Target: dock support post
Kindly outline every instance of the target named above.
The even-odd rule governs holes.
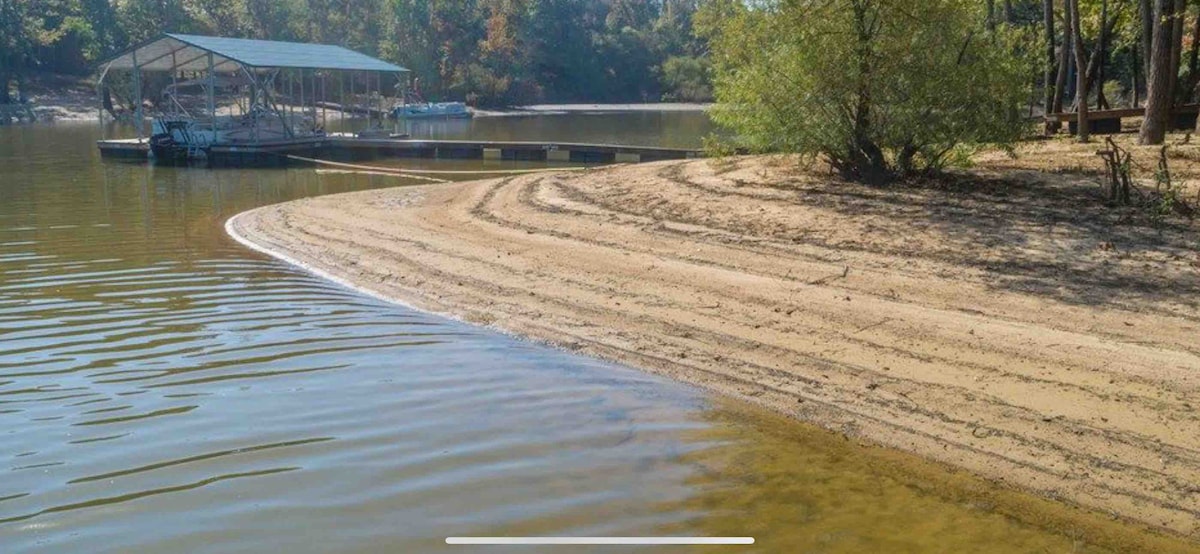
[[[207,79],[208,83],[207,90],[207,106],[209,114],[209,124],[213,134],[214,141],[216,137],[215,106],[215,86],[214,63],[214,56],[210,51],[207,55]]]
[[[172,50],[171,55],[172,64],[171,73],[172,97],[171,95],[173,105],[168,107],[174,113],[178,102],[176,97],[177,91],[176,87],[177,85],[177,61],[176,50]]]
[[[104,119],[103,90],[103,81],[101,80],[97,82],[96,90],[98,110],[98,120],[101,127],[101,132],[102,140],[107,140],[107,131]]]
[[[402,133],[409,134],[407,115],[407,100],[409,91],[411,88],[411,76],[408,74],[403,74],[403,81],[401,81],[403,88],[400,92],[400,97],[401,109],[396,120],[397,133]],[[402,130],[400,129],[401,121],[403,121],[404,127]]]
[[[135,92],[135,100],[134,121],[139,141],[143,138],[143,100],[142,95],[141,72],[137,59],[137,53],[136,49],[132,53],[132,61],[134,68],[134,73],[133,77]]]
[[[108,73],[111,68],[111,63],[105,66],[96,82],[97,89],[97,101],[99,106],[98,110],[99,114],[99,120],[102,130],[102,139],[107,140],[108,138],[104,119],[105,103],[105,90],[104,86]]]

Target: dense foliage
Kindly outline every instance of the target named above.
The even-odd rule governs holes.
[[[710,95],[701,58],[705,46],[690,31],[697,0],[0,0],[0,93],[7,95],[27,71],[85,74],[103,56],[166,31],[279,40],[294,40],[338,44],[412,68],[425,97],[468,99],[483,104],[517,104],[544,101],[611,101],[704,100]]]
[[[1014,52],[999,33],[985,31],[980,3],[967,0],[784,0],[755,3],[753,7],[736,0],[711,2],[701,14],[700,27],[711,41],[715,88],[720,106],[714,113],[718,121],[736,130],[740,141],[755,150],[796,152],[822,156],[848,178],[879,182],[941,167],[961,144],[1010,143],[1028,126],[1017,114],[1028,98],[1030,65]]]

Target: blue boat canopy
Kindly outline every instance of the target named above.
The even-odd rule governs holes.
[[[167,33],[159,37],[130,48],[101,63],[100,68],[105,72],[112,69],[151,71],[204,71],[209,69],[209,54],[213,57],[213,68],[217,70],[234,70],[237,63],[250,70],[259,70],[280,68],[353,71],[374,71],[394,73],[408,72],[405,68],[343,47],[331,45],[220,37]]]

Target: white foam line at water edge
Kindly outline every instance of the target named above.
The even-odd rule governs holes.
[[[755,543],[754,537],[448,537],[445,542],[450,545],[751,545]]]
[[[284,262],[357,293],[388,303],[405,307],[412,310],[435,315],[456,321],[465,322],[460,318],[452,314],[423,309],[398,299],[356,284],[348,279],[340,277],[283,253],[255,243],[237,232],[234,226],[235,220],[263,208],[250,209],[235,215],[226,220],[224,227],[226,233],[237,242],[246,247]]]
[[[392,296],[355,283],[351,279],[341,277],[281,252],[256,243],[237,232],[234,225],[235,220],[271,206],[263,206],[239,213],[227,219],[224,225],[225,232],[238,243],[252,250],[266,255],[298,268],[318,277],[329,281],[349,290],[386,303],[403,307],[417,312],[429,314],[464,324],[485,328],[497,333],[516,339],[543,345],[565,351],[562,347],[549,341],[515,333],[498,326],[469,321],[454,313],[421,307],[397,297]]]

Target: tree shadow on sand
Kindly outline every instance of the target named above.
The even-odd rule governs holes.
[[[1182,219],[1153,222],[1144,209],[1106,206],[1096,178],[1052,175],[1029,171],[1008,171],[994,174],[958,172],[920,181],[879,188],[841,182],[812,187],[811,183],[799,190],[805,204],[828,209],[852,219],[861,218],[884,222],[870,234],[884,233],[863,250],[921,259],[982,270],[988,285],[1003,290],[1050,297],[1063,302],[1088,305],[1137,304],[1139,309],[1165,309],[1167,304],[1174,305],[1170,312],[1193,311],[1200,303],[1200,236],[1196,223]],[[802,240],[813,243],[811,234]]]

